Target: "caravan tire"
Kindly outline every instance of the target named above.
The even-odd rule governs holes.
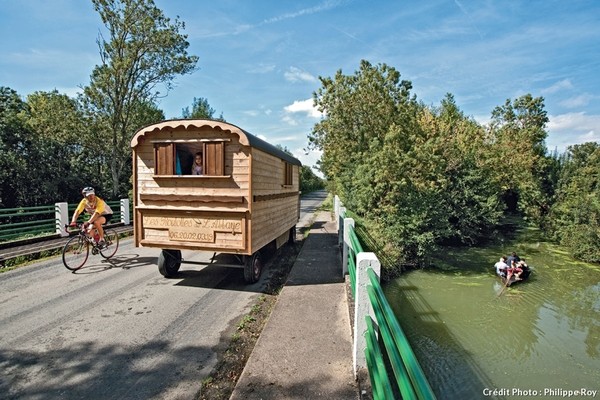
[[[263,264],[262,266],[262,262],[259,251],[250,256],[246,256],[244,266],[244,278],[246,282],[250,284],[255,283],[259,280],[262,270]]]
[[[178,272],[181,265],[181,250],[168,250],[164,249],[166,250],[162,250],[158,258],[158,267],[159,271],[164,277],[169,278],[176,276]]]

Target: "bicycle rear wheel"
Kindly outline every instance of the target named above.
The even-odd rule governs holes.
[[[78,270],[84,265],[87,260],[89,253],[89,244],[83,237],[79,236],[75,236],[68,240],[63,249],[62,254],[63,263],[67,269],[74,271]]]
[[[115,230],[109,229],[104,229],[104,239],[106,247],[100,251],[101,256],[107,259],[111,258],[117,252],[119,244],[119,238],[118,234]]]

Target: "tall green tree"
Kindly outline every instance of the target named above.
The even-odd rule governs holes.
[[[412,86],[410,82],[400,80],[400,74],[393,68],[386,65],[374,66],[362,60],[359,71],[350,77],[338,72],[334,78],[321,78],[322,86],[314,95],[315,104],[326,117],[314,127],[310,137],[311,145],[323,151],[321,164],[327,177],[335,183],[335,189],[349,208],[363,218],[376,240],[380,239],[391,258],[403,263],[418,263],[439,244],[444,242],[475,243],[488,233],[498,221],[503,211],[498,188],[490,178],[492,169],[485,148],[487,137],[484,130],[473,120],[464,116],[456,105],[452,96],[448,94],[439,108],[431,108],[417,102],[410,92]]]
[[[185,119],[214,119],[225,122],[222,112],[218,118],[214,117],[216,111],[211,107],[207,99],[202,97],[200,98],[195,98],[194,97],[191,112],[188,106],[182,110],[182,117]]]
[[[302,165],[300,168],[300,191],[304,194],[312,192],[318,190],[324,189],[325,185],[323,179],[316,175],[310,166]]]
[[[420,148],[426,151],[422,156],[425,163],[428,157],[426,153],[436,154],[434,163],[429,162],[429,169],[435,176],[436,185],[441,194],[439,208],[445,216],[443,220],[449,225],[445,229],[448,235],[441,240],[450,240],[466,244],[473,244],[479,241],[499,222],[504,210],[500,198],[499,189],[491,179],[495,166],[496,157],[486,152],[486,137],[484,129],[475,121],[467,116],[458,108],[452,95],[448,93],[438,108],[424,108],[420,124],[423,130],[428,132],[430,146]]]
[[[552,207],[550,214],[551,232],[555,240],[568,248],[575,257],[588,262],[600,262],[600,144],[593,142],[569,147],[566,153],[562,158],[562,169],[556,195],[556,200]]]
[[[546,153],[545,141],[547,134],[545,128],[548,121],[547,113],[544,108],[544,99],[527,94],[512,101],[508,98],[504,105],[496,107],[492,113],[492,120],[490,133],[493,144],[490,148],[503,163],[498,163],[495,178],[503,190],[504,198],[509,208],[522,211],[529,217],[538,222],[548,212],[551,194],[550,190],[551,184],[545,181],[552,164]]]
[[[27,96],[28,109],[26,115],[26,123],[29,129],[33,146],[31,153],[32,159],[28,161],[31,170],[40,172],[32,174],[29,181],[37,189],[30,196],[34,204],[43,204],[61,201],[76,201],[80,199],[79,191],[94,174],[94,170],[90,167],[98,164],[97,157],[84,146],[85,140],[90,134],[77,100],[69,97],[55,90],[50,92],[35,92]]]
[[[187,36],[179,32],[185,28],[184,23],[178,19],[172,20],[166,17],[162,11],[156,7],[153,0],[92,0],[95,10],[99,13],[108,35],[107,39],[101,33],[97,41],[100,51],[101,65],[95,67],[91,76],[91,82],[84,90],[88,107],[94,117],[104,125],[109,134],[106,152],[110,166],[112,182],[112,194],[116,196],[120,189],[120,180],[124,169],[128,166],[130,155],[129,142],[138,127],[157,121],[144,119],[145,114],[139,115],[140,105],[155,104],[156,99],[161,95],[159,84],[167,91],[172,87],[172,82],[176,76],[194,72],[198,57],[187,54],[188,47]]]
[[[400,72],[385,64],[374,66],[366,60],[362,60],[358,71],[353,75],[344,75],[340,69],[333,78],[320,78],[322,86],[313,96],[315,105],[326,117],[315,125],[309,136],[309,148],[322,149],[321,169],[336,191],[342,195],[348,206],[360,212],[364,209],[369,208],[370,196],[362,196],[363,186],[356,186],[358,167],[363,163],[363,159],[376,143],[380,145],[392,125],[408,130],[415,126],[416,114],[415,102],[410,98],[411,83],[400,79]]]
[[[25,123],[23,116],[27,111],[28,107],[15,90],[5,87],[0,87],[0,206],[10,208],[25,205],[30,205],[27,200],[28,194],[31,189],[27,184],[29,174],[27,161],[32,150],[31,133]]]

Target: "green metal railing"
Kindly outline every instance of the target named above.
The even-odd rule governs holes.
[[[51,234],[55,232],[56,225],[55,212],[55,205],[47,206],[25,207],[5,209],[0,209],[0,241],[10,240],[19,237],[31,235]]]
[[[435,396],[399,323],[385,296],[379,283],[379,279],[371,268],[367,270],[371,284],[367,288],[379,329],[397,384],[403,399],[434,399]],[[368,335],[376,335],[372,324],[366,323],[371,326]],[[383,386],[385,380],[379,386]],[[372,318],[367,316],[368,321]]]
[[[356,296],[356,292],[355,288],[356,284],[356,261],[355,263],[357,253],[363,251],[359,241],[354,230],[353,229],[349,231],[350,240],[353,245],[349,247],[348,263],[349,275],[351,286],[352,294],[354,298]]]
[[[383,292],[377,275],[372,268],[367,268],[369,283],[366,288],[374,316],[366,315],[365,320],[367,329],[365,333],[366,345],[365,352],[367,368],[371,382],[374,399],[396,399],[398,392],[402,399],[432,399],[436,398],[410,345],[392,309]],[[347,225],[348,247],[348,270],[353,296],[356,302],[357,254],[365,252],[352,225]],[[341,213],[342,221],[345,215]]]
[[[56,215],[58,205],[53,205],[0,209],[0,242],[4,242],[24,238],[42,236],[55,236],[58,222]],[[119,220],[119,216],[121,212],[121,204],[120,200],[106,201],[115,214],[113,223]],[[78,204],[70,204],[67,208],[70,216],[76,208]],[[80,221],[85,220],[82,214]],[[131,221],[131,207],[129,211]]]

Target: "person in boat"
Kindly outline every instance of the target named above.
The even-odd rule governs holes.
[[[516,267],[516,265],[520,260],[519,256],[515,253],[517,252],[513,252],[506,258],[508,266],[512,268]]]
[[[497,276],[498,275],[502,277],[506,277],[507,276],[507,272],[509,268],[508,264],[506,262],[506,257],[502,256],[499,260],[494,266],[496,269]]]
[[[514,269],[516,280],[520,280],[524,279],[521,277],[525,274],[528,274],[529,268],[525,261],[525,259],[521,259],[518,263],[517,261],[516,267]]]
[[[508,269],[507,270],[506,279],[510,279],[513,274],[518,281],[518,273],[522,272],[522,268],[519,268],[518,263],[521,261],[519,257],[516,253],[517,252],[512,252],[507,258]]]

